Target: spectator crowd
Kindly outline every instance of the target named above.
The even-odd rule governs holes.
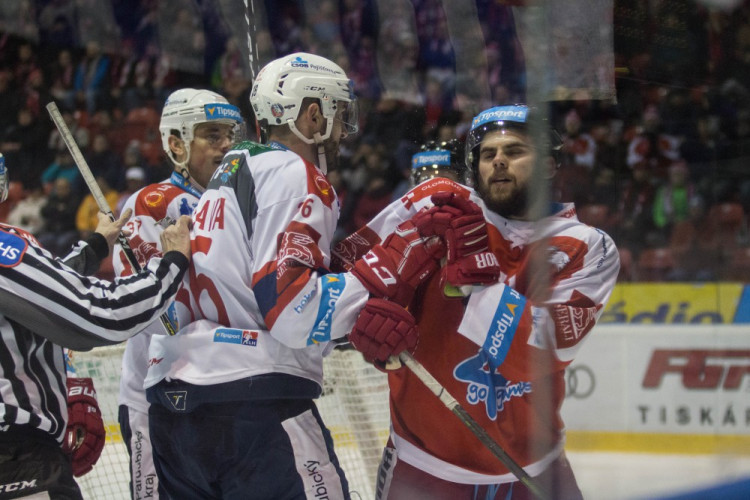
[[[750,212],[750,12],[749,0],[728,9],[712,8],[699,1],[658,1],[614,0],[614,38],[617,101],[589,99],[586,95],[552,103],[549,119],[564,139],[564,161],[553,183],[559,200],[575,202],[581,219],[610,233],[620,249],[623,263],[620,280],[750,280],[750,255],[747,217]],[[121,36],[119,47],[111,47],[104,37],[81,37],[74,26],[87,20],[70,14],[81,1],[39,0],[29,22],[36,27],[36,36],[0,23],[0,150],[6,157],[12,180],[9,202],[1,206],[0,219],[28,230],[55,253],[94,228],[97,208],[44,106],[55,100],[114,212],[133,191],[170,175],[157,130],[163,99],[175,89],[188,86],[216,90],[243,111],[247,123],[255,123],[248,101],[250,72],[239,42],[211,10],[212,1],[197,2],[201,15],[192,17],[188,8],[174,11],[175,37],[157,35],[158,1],[113,2]],[[305,12],[303,0],[262,2],[268,22],[257,31],[256,44],[261,62],[295,50],[322,54],[340,64],[354,80],[361,106],[360,133],[344,142],[340,166],[328,174],[342,203],[339,237],[352,233],[405,191],[408,184],[411,157],[427,140],[463,139],[474,111],[457,90],[456,57],[440,0],[412,0],[416,37],[395,36],[381,37],[373,0],[321,1],[314,12]],[[525,101],[523,52],[517,45],[511,9],[503,2],[475,1],[484,41],[492,105]],[[416,94],[384,92],[377,58],[394,54],[392,74],[408,74]],[[254,140],[252,125],[246,136]]]

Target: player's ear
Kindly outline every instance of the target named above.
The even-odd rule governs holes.
[[[556,174],[558,168],[558,164],[553,156],[547,156],[545,160],[544,167],[544,175],[548,180],[553,178]]]
[[[185,148],[184,141],[180,138],[175,135],[170,135],[168,139],[168,143],[171,151],[172,151],[174,157],[176,158],[186,153]]]
[[[297,127],[305,136],[309,137],[316,133],[320,132],[324,129],[325,121],[321,111],[320,106],[317,102],[311,102],[304,107],[295,123]]]

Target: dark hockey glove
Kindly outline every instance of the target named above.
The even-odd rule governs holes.
[[[401,365],[392,365],[386,366],[391,356],[396,356],[405,350],[413,352],[418,342],[418,334],[414,317],[402,307],[393,302],[377,298],[370,298],[360,313],[354,326],[349,336],[349,341],[356,349],[362,353],[365,360],[372,363],[382,371],[393,368],[399,368]]]
[[[370,251],[357,261],[351,271],[370,293],[372,297],[389,299],[402,306],[408,305],[417,287],[431,276],[438,269],[445,250],[442,241],[436,237],[423,239],[411,221],[406,221],[398,226],[395,232],[388,236],[382,244],[375,245]]]
[[[73,472],[76,477],[80,477],[90,471],[101,455],[104,446],[106,434],[101,413],[97,401],[92,378],[67,378],[68,425],[63,445],[63,450],[71,456]]]

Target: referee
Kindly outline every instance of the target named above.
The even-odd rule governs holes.
[[[73,475],[70,457],[63,452],[62,443],[67,424],[66,377],[63,349],[88,350],[94,347],[119,343],[134,335],[165,311],[175,297],[190,258],[189,217],[184,217],[162,233],[163,258],[151,260],[142,273],[111,282],[85,277],[98,269],[100,261],[107,256],[130,214],[125,212],[119,220],[113,221],[101,213],[96,232],[85,241],[80,241],[64,259],[57,259],[41,247],[33,236],[20,229],[0,223],[0,499],[25,498],[82,499],[81,494]],[[0,202],[6,201],[8,190],[8,174],[0,154]]]

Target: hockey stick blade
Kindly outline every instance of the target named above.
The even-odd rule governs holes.
[[[480,441],[487,448],[514,474],[519,481],[527,487],[532,494],[541,500],[545,500],[553,498],[514,460],[505,451],[469,414],[448,391],[445,387],[441,385],[429,371],[406,351],[399,354],[398,359],[411,370],[450,411],[459,418]]]
[[[70,130],[62,117],[58,107],[54,101],[47,104],[46,108],[53,122],[57,128],[90,192],[94,198],[100,211],[108,216],[114,222],[115,217],[88,165]],[[136,273],[140,272],[142,268],[135,256],[126,237],[120,232],[118,236],[118,241],[126,258],[132,269]],[[160,316],[161,322],[168,335],[175,335],[176,332],[173,325],[165,313]]]

